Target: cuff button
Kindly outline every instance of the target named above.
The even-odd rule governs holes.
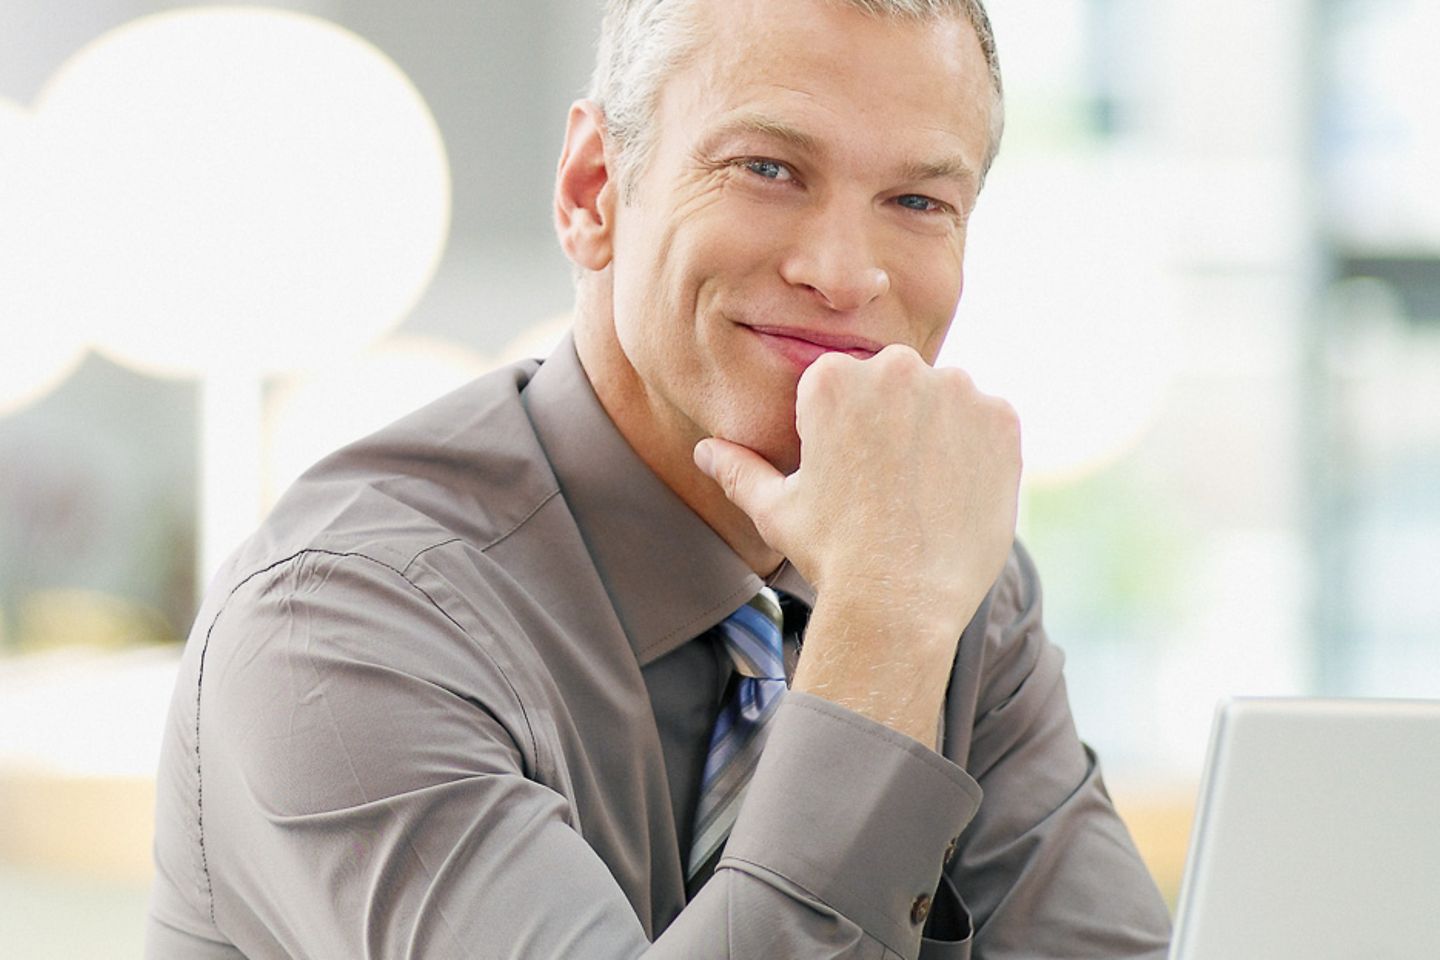
[[[918,925],[924,922],[930,913],[932,901],[930,896],[922,894],[913,902],[910,916],[912,923]]]
[[[948,866],[957,851],[958,838],[951,839],[944,852],[943,859],[943,865]]]

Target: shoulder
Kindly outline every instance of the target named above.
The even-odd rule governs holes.
[[[1039,573],[1032,558],[1018,538],[1013,545],[1004,567],[987,597],[986,620],[987,644],[997,650],[1007,648],[1023,641],[1026,635],[1038,632],[1043,634],[1042,613],[1042,593]]]
[[[198,621],[190,642],[196,649],[195,689],[208,729],[238,732],[264,727],[266,717],[285,727],[306,704],[323,704],[326,720],[348,730],[385,726],[412,710],[434,717],[471,714],[475,706],[497,721],[521,752],[530,753],[534,742],[512,680],[513,666],[494,641],[503,631],[504,606],[492,596],[479,595],[490,588],[483,573],[467,582],[471,608],[484,612],[481,620],[451,610],[403,567],[363,552],[306,548],[247,577],[218,602],[209,620]],[[484,565],[485,557],[475,554],[471,563]]]
[[[1027,705],[1048,703],[1062,682],[1063,654],[1049,639],[1044,625],[1041,581],[1033,559],[1017,540],[994,585],[961,638],[947,706],[951,735],[966,740],[999,720],[1002,727],[1012,730],[1026,726]]]
[[[232,713],[238,722],[295,699],[299,686],[319,685],[334,690],[408,690],[425,699],[431,690],[453,694],[510,721],[522,712],[507,675],[513,671],[492,638],[513,634],[506,602],[499,596],[508,575],[487,551],[528,519],[559,489],[530,427],[519,395],[535,366],[531,363],[501,368],[322,460],[298,479],[255,534],[232,555],[209,589],[189,639],[198,694],[202,689],[210,724],[221,723]],[[515,730],[523,747],[528,734]]]
[[[228,594],[246,580],[307,553],[357,555],[402,571],[418,556],[442,543],[461,541],[481,550],[510,532],[559,489],[525,412],[520,394],[537,366],[532,360],[489,373],[382,429],[323,458],[295,480],[254,535],[233,554],[210,591]]]
[[[1027,674],[1037,658],[1049,647],[1042,618],[1042,593],[1039,575],[1033,560],[1022,544],[1017,539],[1001,572],[962,637],[961,654],[972,661],[972,667],[986,675],[993,682],[1000,675],[1011,673]]]

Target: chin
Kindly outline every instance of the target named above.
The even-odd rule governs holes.
[[[743,425],[731,426],[722,424],[709,435],[746,447],[759,455],[776,469],[787,475],[798,469],[800,458],[800,441],[794,431],[778,429],[773,431],[748,429]]]
[[[751,388],[751,396],[766,398],[766,402],[732,406],[714,434],[753,450],[786,476],[798,469],[801,453],[801,442],[795,428],[795,402],[794,387],[767,383]]]
[[[752,448],[776,469],[786,475],[793,474],[800,466],[800,442],[798,437],[791,431],[788,436],[783,438],[758,438]]]

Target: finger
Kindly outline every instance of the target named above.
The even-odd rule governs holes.
[[[769,515],[784,491],[784,476],[762,457],[747,447],[717,438],[708,438],[695,445],[694,458],[697,467],[719,485],[728,498],[756,522]]]

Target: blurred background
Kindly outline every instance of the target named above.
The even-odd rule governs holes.
[[[228,7],[225,14],[145,0],[0,0],[0,955],[26,958],[139,956],[149,869],[151,778],[176,660],[205,579],[296,474],[322,454],[507,359],[548,351],[571,303],[569,270],[550,233],[549,196],[567,105],[586,85],[599,18],[599,0],[331,0]],[[941,362],[963,366],[1019,408],[1027,434],[1021,532],[1043,573],[1050,636],[1065,649],[1073,709],[1162,888],[1174,897],[1215,700],[1238,693],[1440,697],[1440,195],[1439,6],[1414,0],[991,0],[1009,100],[1007,138],[972,222],[966,294]]]

